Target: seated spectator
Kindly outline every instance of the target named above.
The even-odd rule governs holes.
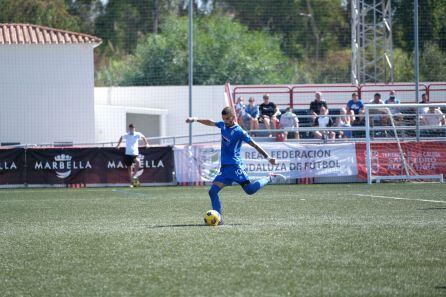
[[[369,109],[370,114],[371,116],[370,125],[373,126],[386,126],[387,124],[388,117],[387,116],[387,109],[383,108],[384,109]],[[384,101],[381,100],[381,94],[379,93],[375,93],[373,99],[368,103],[373,104],[384,104]]]
[[[259,109],[260,113],[259,121],[264,123],[266,128],[266,129],[271,130],[275,129],[275,127],[278,122],[277,117],[280,113],[277,107],[274,103],[270,101],[269,95],[265,94],[263,97],[264,102],[263,103],[259,105]],[[269,137],[272,137],[272,134],[270,134]]]
[[[358,126],[364,124],[364,111],[365,113],[364,105],[361,99],[359,99],[357,94],[353,92],[352,97],[352,99],[348,101],[346,108],[346,112],[347,114],[351,114],[353,117],[353,121],[355,122],[351,123]]]
[[[315,100],[310,103],[310,107],[309,112],[312,117],[313,123],[314,125],[315,120],[320,113],[321,107],[325,107],[325,110],[326,108],[328,113],[328,107],[326,101],[322,99],[322,93],[320,92],[316,92],[315,95]]]
[[[420,119],[422,125],[427,126],[446,126],[446,120],[445,116],[442,111],[438,108],[434,106],[429,106],[428,109],[427,113],[423,114]],[[444,130],[437,129],[427,130],[423,130],[425,129],[421,130],[421,135],[424,136],[429,136],[431,137],[440,136],[444,135]]]
[[[429,99],[425,93],[422,94],[422,99],[420,103],[421,104],[429,104]],[[422,115],[428,113],[429,107],[425,106],[427,107],[420,107],[419,109],[419,113]]]
[[[245,107],[245,113],[243,117],[243,122],[247,128],[248,126],[250,130],[255,130],[259,129],[259,124],[258,120],[259,114],[259,108],[260,107],[255,104],[255,99],[251,96],[248,101],[249,104]]]
[[[320,114],[316,119],[314,123],[314,126],[324,128],[329,127],[333,127],[333,123],[332,119],[328,116],[328,110],[325,106],[321,106],[320,110]],[[320,139],[325,138],[334,139],[336,134],[332,131],[325,131],[321,130],[323,131],[315,131],[314,134],[315,138]]]
[[[299,139],[299,134],[297,130],[299,126],[299,121],[296,115],[292,112],[290,107],[287,107],[285,111],[286,112],[281,115],[280,122],[280,127],[285,130],[284,134],[285,138],[292,138]]]
[[[430,126],[444,126],[446,125],[446,121],[445,116],[442,111],[438,108],[434,106],[430,106],[429,108],[428,106],[428,112],[421,117],[421,122],[423,125]]]
[[[396,124],[401,124],[403,120],[403,114],[401,113],[401,109],[393,107],[392,107],[390,108],[389,109],[390,113],[392,116]],[[400,100],[396,98],[396,92],[393,90],[389,92],[389,97],[386,101],[385,99],[385,104],[400,104]]]
[[[336,119],[336,127],[349,127],[353,126],[351,124],[353,116],[349,113],[347,112],[346,108],[341,108],[340,113],[341,116]],[[339,138],[352,138],[352,131],[350,130],[344,130],[339,132]]]
[[[243,116],[245,112],[245,109],[244,98],[240,96],[241,97],[238,97],[236,102],[235,104],[235,108],[237,120],[238,123],[242,123]]]

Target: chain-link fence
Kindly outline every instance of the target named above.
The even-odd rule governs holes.
[[[170,137],[189,133],[183,119],[188,116],[188,14],[188,0],[1,0],[0,5],[0,54],[0,86],[2,90],[0,105],[0,143],[44,143],[63,142],[84,143],[116,141],[130,123],[134,123],[139,130],[149,137]],[[223,85],[228,80],[233,85],[256,85],[345,84],[373,82],[388,83],[390,78],[395,82],[414,83],[414,42],[413,1],[318,0],[272,1],[197,0],[193,1],[193,85],[193,112],[196,116],[217,118],[225,103],[223,99]],[[430,83],[446,81],[446,3],[439,1],[419,1],[420,81]],[[355,81],[352,76],[354,63],[364,63],[363,71],[375,72],[388,66],[383,81],[372,81],[370,77]],[[194,127],[193,134],[203,134],[215,132],[210,128]],[[434,90],[441,103],[444,92],[440,86]],[[316,85],[306,90],[312,93],[322,88]],[[258,94],[258,102],[263,94]]]

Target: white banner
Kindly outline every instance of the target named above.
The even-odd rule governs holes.
[[[242,148],[241,155],[244,160],[246,170],[250,177],[256,178],[264,176],[269,172],[277,172],[283,174],[289,178],[296,178],[342,176],[355,176],[358,174],[357,169],[356,152],[354,143],[331,144],[302,144],[280,143],[260,143],[270,156],[277,159],[278,164],[273,166],[267,162],[262,155],[249,145],[244,144]],[[178,182],[195,182],[212,181],[218,172],[219,168],[220,150],[220,144],[208,144],[206,145],[195,145],[190,148],[186,146],[178,146],[174,148],[175,157],[176,177]]]

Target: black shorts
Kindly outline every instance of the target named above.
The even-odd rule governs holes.
[[[138,155],[125,155],[124,160],[124,162],[126,166],[130,166],[134,164],[135,162],[136,164],[136,160],[138,157]]]

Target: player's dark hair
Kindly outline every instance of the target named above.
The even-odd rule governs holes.
[[[130,128],[134,128],[134,125],[133,124],[129,124],[128,128],[129,127]]]
[[[226,107],[222,110],[222,114],[223,116],[230,115],[234,116],[235,115],[231,107],[228,106]]]

